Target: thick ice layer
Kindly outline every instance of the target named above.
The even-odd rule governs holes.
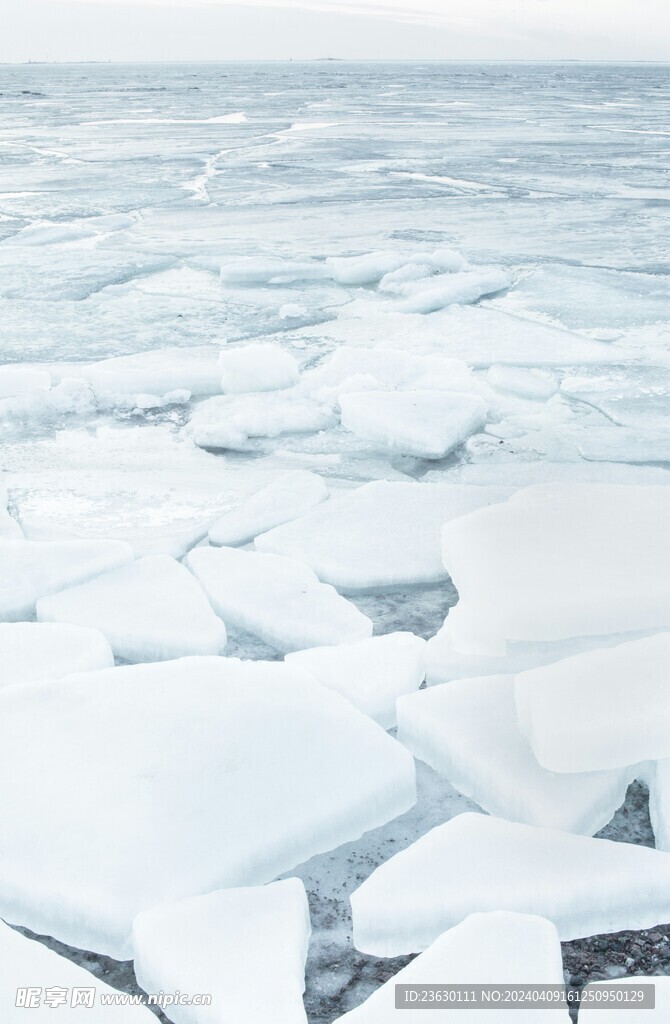
[[[331,499],[300,519],[272,530],[256,538],[256,548],[299,559],[310,565],[321,579],[343,589],[352,591],[411,583],[426,583],[444,579],[446,575],[440,556],[440,530],[444,523],[483,505],[502,500],[510,493],[504,487],[497,488],[377,481]]]
[[[513,676],[488,676],[461,680],[419,691],[398,701],[398,738],[417,757],[445,776],[456,789],[476,802],[487,812],[514,821],[536,826],[592,835],[607,823],[624,800],[627,787],[634,777],[634,771],[625,769],[567,775],[548,771],[539,764],[517,723]]]
[[[301,561],[274,555],[231,548],[196,548],[187,556],[186,563],[202,585],[213,608],[229,626],[235,626],[258,636],[275,649],[285,653],[315,646],[345,643],[369,637],[372,632],[372,622],[332,587],[319,581],[310,568]]]
[[[468,437],[482,428],[486,422],[487,406],[481,398],[473,395],[463,395],[427,390],[406,392],[390,392],[368,391],[341,395],[342,425],[359,436],[393,450],[427,459],[442,459]]]
[[[97,396],[150,394],[160,396],[179,390],[188,391],[191,396],[207,396],[217,394],[221,391],[220,382],[221,374],[218,362],[221,346],[226,343],[222,341],[217,345],[186,348],[172,347],[112,358],[84,366],[73,372],[91,383]]]
[[[351,896],[355,947],[376,956],[396,956],[426,949],[441,933],[473,913],[500,910],[537,914],[554,922],[562,941],[609,932],[648,928],[670,919],[670,855],[648,848],[538,828],[480,814],[466,812],[437,827],[380,866]]]
[[[27,423],[32,427],[45,427],[59,421],[63,416],[76,415],[84,416],[94,413],[96,406],[92,388],[87,382],[74,378],[67,378],[48,390],[36,389],[5,398],[0,398],[0,425],[7,436],[22,435]]]
[[[406,262],[406,258],[395,253],[389,252],[373,252],[362,256],[342,257],[329,257],[326,261],[326,269],[338,283],[348,286],[363,286],[376,284],[387,274],[396,270]]]
[[[398,310],[404,313],[412,313],[429,314],[449,306],[472,303],[485,296],[506,290],[512,286],[513,281],[510,275],[503,271],[495,270],[474,270],[442,276],[439,280],[426,279],[426,288],[419,288],[409,297],[398,303]]]
[[[649,795],[649,812],[657,849],[670,852],[670,759],[664,759],[656,762],[648,771]]]
[[[0,921],[0,1018],[4,1024],[24,1024],[27,1018],[37,1024],[48,1024],[56,1018],[70,1021],[82,1018],[90,1024],[155,1024],[155,1015],[145,1006],[119,1004],[103,1005],[101,996],[112,999],[119,993],[88,971],[49,949],[37,941],[25,937]],[[92,992],[92,1002],[88,1002]]]
[[[106,636],[116,656],[130,662],[161,661],[194,655],[214,655],[222,652],[226,644],[226,626],[214,613],[201,587],[185,567],[168,555],[149,556],[99,576],[93,580],[42,599],[37,602],[37,617],[42,622],[67,622],[98,629]]]
[[[317,682],[338,692],[362,712],[370,716],[387,730],[396,724],[396,699],[417,689],[425,677],[424,654],[426,641],[406,631],[375,637],[350,644],[309,649],[285,656],[285,661],[311,674]]]
[[[218,520],[209,530],[209,538],[212,544],[231,546],[247,543],[263,532],[293,520],[305,514],[328,497],[328,489],[320,476],[305,470],[295,470],[279,477],[267,486],[256,492]]]
[[[551,771],[569,773],[621,767],[644,761],[670,757],[670,633],[662,633],[602,650],[593,650],[517,675],[515,687],[519,723],[540,763]]]
[[[558,640],[575,636],[602,635],[670,626],[670,546],[666,543],[667,523],[670,518],[670,487],[652,486],[546,484],[517,491],[506,503],[477,511],[445,526],[441,534],[444,563],[461,597],[450,615],[450,634],[454,647],[466,653],[504,654],[506,641]]]
[[[77,625],[27,622],[0,623],[0,687],[17,683],[26,683],[58,678],[68,674],[112,667],[115,662],[110,646],[103,634],[98,630]]]
[[[288,389],[279,393],[236,395],[225,396],[209,399],[197,407],[191,419],[190,428],[194,441],[199,447],[218,448],[245,451],[253,446],[253,439],[278,436],[283,434],[313,432],[335,425],[336,420],[330,409],[308,398],[300,390]]]
[[[5,398],[28,394],[37,391],[47,391],[51,386],[51,375],[46,371],[34,368],[11,364],[0,366],[0,398]]]
[[[265,344],[250,344],[243,347],[231,348],[222,352],[219,359],[219,366],[221,374],[221,390],[228,394],[272,391],[290,388],[297,383],[299,376],[298,364],[292,356],[277,345]]]
[[[541,985],[564,986],[560,943],[555,927],[550,921],[531,915],[503,912],[473,914],[456,926],[444,932],[419,956],[379,988],[365,1003],[336,1020],[342,1024],[385,1024],[397,1018],[408,1024],[425,1024],[426,1006],[403,1008],[401,1013],[396,1010],[396,985],[442,985],[446,986],[491,985]],[[556,1008],[534,1008],[530,1014],[527,1007],[515,1008],[507,1006],[497,1011],[490,1006],[481,1010],[432,1005],[428,1017],[439,1024],[460,1021],[482,1024],[527,1024],[529,1016],[540,1024],[568,1024],[567,1009],[561,1012]]]
[[[579,1013],[579,1024],[630,1024],[670,1024],[670,978],[666,975],[645,975],[602,982],[591,982],[583,989]],[[654,986],[654,1009],[636,1007],[638,1001],[636,993],[640,991],[642,986],[646,986]],[[614,990],[615,994],[614,998],[608,994],[610,990]],[[608,992],[600,992],[605,986]]]
[[[223,658],[192,658],[169,663],[125,667],[0,690],[0,784],[3,790],[3,826],[0,836],[0,916],[76,946],[124,959],[132,955],[130,932],[135,915],[155,905],[222,888],[263,884],[319,853],[352,840],[407,810],[415,801],[414,767],[410,753],[336,694],[284,664],[240,661]]]
[[[0,621],[17,621],[34,616],[36,602],[43,597],[84,581],[131,561],[133,552],[129,545],[119,541],[36,541],[0,539]]]
[[[170,1006],[167,1011],[173,1024],[269,1024],[307,1024],[302,998],[305,985],[304,975],[310,932],[309,908],[303,883],[296,877],[262,886],[221,890],[152,908],[138,915],[133,924],[134,965],[138,983],[147,992],[207,993],[211,995],[211,1006]]]

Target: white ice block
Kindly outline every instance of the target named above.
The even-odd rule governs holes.
[[[424,655],[426,641],[408,632],[399,632],[375,637],[350,644],[309,649],[287,655],[285,661],[311,674],[317,682],[340,693],[363,713],[371,717],[386,729],[396,725],[396,698],[417,690],[425,676]]]
[[[239,347],[232,347],[221,352],[219,359],[219,366],[221,373],[221,390],[227,394],[272,391],[290,388],[296,384],[299,378],[299,368],[296,360],[279,346],[270,344],[250,344]]]
[[[341,496],[333,497],[306,516],[256,537],[255,545],[258,549],[299,559],[310,565],[321,579],[341,589],[352,591],[413,583],[430,583],[445,579],[446,573],[440,557],[440,529],[445,522],[489,503],[503,500],[511,493],[504,488],[377,481],[367,484]]]
[[[342,425],[357,435],[391,450],[426,459],[442,459],[485,425],[487,410],[486,403],[478,396],[431,390],[419,391],[403,392],[366,391],[340,395]]]
[[[113,666],[114,658],[109,643],[99,630],[77,625],[48,623],[19,622],[15,623],[0,623],[0,687],[17,683],[37,682],[47,679],[54,679],[76,672],[84,672]]]
[[[568,1011],[547,1006],[528,1009],[509,1006],[498,1009],[430,1005],[430,1013],[426,1014],[426,1006],[396,1010],[396,985],[430,985],[459,986],[479,985],[504,986],[528,984],[562,987],[564,982],[560,943],[555,927],[550,921],[533,915],[504,912],[475,913],[456,926],[444,932],[427,949],[373,993],[362,1005],[338,1018],[336,1024],[386,1024],[397,1019],[408,1024],[424,1024],[427,1016],[439,1024],[450,1024],[457,1021],[472,1024],[527,1024],[531,1015],[534,1024],[569,1024]]]
[[[515,694],[520,727],[527,737],[539,762],[551,771],[570,773],[622,767],[644,761],[670,757],[670,633],[661,633],[602,650],[596,649],[522,673],[516,677]]]
[[[330,409],[310,399],[297,389],[288,389],[277,393],[226,395],[209,399],[197,407],[191,419],[189,428],[196,445],[207,448],[245,451],[252,447],[255,440],[267,437],[273,438],[285,434],[315,432],[335,425],[336,419]]]
[[[546,770],[537,761],[525,736],[521,732],[517,721],[513,676],[486,676],[455,681],[402,697],[397,701],[398,738],[417,757],[445,776],[457,790],[473,800],[489,813],[530,825],[592,835],[610,821],[617,808],[623,803],[628,785],[635,778],[635,771],[627,769],[566,775]]]
[[[293,559],[251,551],[223,548],[196,548],[187,555],[186,563],[203,587],[213,608],[229,626],[236,626],[262,638],[267,644],[284,653],[315,646],[344,643],[366,638],[372,634],[372,622],[330,585],[321,583],[307,565]]]
[[[222,652],[226,644],[226,630],[224,624],[213,611],[202,588],[187,569],[169,555],[155,555],[140,559],[130,564],[103,574],[93,580],[37,601],[37,617],[42,622],[66,622],[95,628],[106,636],[116,656],[130,662],[163,661],[193,655],[214,655]]]
[[[220,345],[181,348],[177,347],[164,348],[106,359],[77,369],[76,373],[91,383],[97,396],[150,394],[160,396],[179,390],[185,390],[192,396],[208,396],[220,393],[221,372],[218,360],[221,349]]]
[[[305,984],[304,975],[310,932],[310,917],[305,887],[299,879],[292,878],[262,886],[221,890],[173,903],[163,904],[138,914],[133,924],[134,965],[138,983],[146,992],[208,993],[211,997],[211,1005],[171,1006],[166,1010],[174,1024],[300,1024],[307,1022],[302,999]]]
[[[78,947],[125,959],[132,955],[130,932],[135,915],[156,905],[224,888],[265,884],[317,854],[354,840],[409,809],[416,799],[413,759],[408,751],[338,695],[284,664],[210,657],[116,668],[0,690],[0,787],[3,793],[3,824],[0,833],[0,917]]]
[[[464,361],[437,355],[426,356],[409,351],[377,347],[363,349],[343,345],[338,348],[314,370],[304,374],[303,379],[305,385],[316,398],[331,402],[339,401],[340,395],[357,390],[357,383],[361,390],[372,390],[425,388],[458,392],[471,392],[475,386],[475,380],[471,370]]]
[[[670,545],[666,544],[667,523],[670,519],[670,486],[563,484],[536,485],[516,492],[506,503],[479,510],[445,526],[442,532],[443,561],[459,593],[459,603],[449,614],[451,640],[457,649],[467,653],[504,654],[507,641],[548,641],[590,635],[594,636],[670,627]]]
[[[514,280],[508,273],[498,270],[477,269],[474,270],[442,275],[440,280],[427,279],[424,287],[418,289],[411,295],[398,303],[397,308],[401,313],[429,314],[453,305],[461,305],[475,302],[484,296],[493,294],[510,288]]]
[[[92,578],[99,574],[132,561],[132,548],[122,541],[89,540],[63,541],[36,541],[0,539],[0,621],[17,621],[33,617],[38,599]]]
[[[118,992],[87,970],[54,952],[38,941],[27,938],[0,921],[0,1018],[4,1024],[25,1024],[26,1020],[41,1024],[51,1024],[55,1019],[70,1022],[83,1019],[90,1024],[155,1024],[155,1015],[145,1006],[116,1004]],[[112,1001],[103,1005],[103,999]]]
[[[650,928],[670,919],[670,854],[643,847],[530,826],[480,814],[464,813],[435,828],[377,868],[351,896],[355,947],[366,953],[389,957],[424,950],[444,931],[473,913],[503,910],[540,915],[554,922],[562,941],[603,933]]]
[[[210,542],[217,545],[232,546],[247,543],[262,533],[304,515],[328,497],[328,490],[322,478],[316,474],[305,470],[296,470],[282,475],[216,521],[209,531]]]

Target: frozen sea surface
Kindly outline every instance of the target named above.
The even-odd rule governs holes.
[[[319,474],[329,501],[373,480],[413,486],[428,502],[428,483],[514,488],[538,482],[670,483],[670,83],[666,66],[647,64],[356,64],[314,61],[271,64],[0,66],[0,534],[12,541],[124,540],[135,555],[181,558],[221,519],[296,470]],[[419,762],[419,802],[404,816],[297,869],[309,892],[313,932],[307,968],[307,1010],[311,1024],[327,1024],[359,1003],[407,961],[371,958],[353,949],[348,896],[380,863],[456,813],[477,807]],[[351,597],[379,634],[408,630],[429,640],[459,597],[450,581],[408,580],[404,574]],[[374,424],[371,406],[405,406],[381,393],[409,391],[479,399],[487,420],[452,450],[403,443],[417,423]],[[563,951],[575,984],[620,972],[670,973],[663,929],[578,941]],[[651,846],[646,790],[636,783],[605,835]],[[269,395],[263,389],[267,366],[247,352],[242,384],[224,373],[240,346],[277,346],[275,364],[298,368]],[[132,967],[54,943],[58,949],[112,984],[133,991]],[[244,658],[276,660],[276,651],[239,627],[230,631],[227,653]],[[351,394],[365,411],[354,432],[341,423],[340,398]],[[397,508],[388,518],[405,550]],[[421,540],[439,553],[439,530]]]

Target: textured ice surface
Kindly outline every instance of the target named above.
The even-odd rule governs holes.
[[[220,518],[210,527],[209,536],[210,542],[217,545],[233,546],[249,542],[261,533],[304,515],[328,497],[328,490],[322,478],[306,470],[295,470],[281,476],[249,497],[238,506]]]
[[[314,855],[354,839],[409,809],[416,799],[412,755],[341,697],[286,665],[221,658],[191,658],[168,663],[123,667],[0,691],[0,779],[5,792],[0,850],[0,915],[76,946],[123,959],[131,954],[130,931],[135,914],[157,904],[226,887],[263,884]]]
[[[445,276],[439,279],[425,281],[425,287],[418,287],[413,294],[399,303],[398,307],[402,312],[428,314],[452,305],[460,305],[475,302],[483,296],[492,294],[508,289],[513,283],[512,277],[503,271],[495,270],[475,270]]]
[[[331,498],[306,516],[256,537],[257,549],[303,560],[310,565],[321,579],[345,590],[360,590],[411,583],[426,583],[444,579],[446,575],[440,556],[440,529],[445,522],[489,503],[504,500],[510,492],[504,488],[493,488],[378,481],[367,484],[347,494]]]
[[[623,802],[627,788],[636,773],[625,769],[569,775],[548,771],[539,764],[518,725],[512,676],[489,676],[461,680],[419,691],[398,701],[398,738],[417,757],[445,776],[455,788],[478,803],[488,813],[530,825],[592,835],[609,822],[615,811]],[[590,719],[592,733],[598,731],[598,719]]]
[[[131,561],[133,552],[127,544],[117,541],[35,541],[0,539],[0,563],[2,570],[0,577],[0,621],[16,621],[30,618],[34,615],[36,602],[42,597],[55,593],[65,588],[90,579],[102,573]]]
[[[553,772],[578,772],[620,767],[644,761],[670,757],[670,702],[668,688],[670,669],[670,633],[662,633],[601,650],[596,649],[523,673],[516,678],[515,691],[520,726],[527,737],[539,762]]]
[[[270,646],[284,653],[320,645],[336,644],[362,639],[372,634],[372,622],[332,587],[319,581],[312,570],[303,562],[271,554],[222,547],[218,548],[197,548],[187,556],[186,563],[200,582],[214,609],[225,622],[258,636]]]
[[[427,390],[408,392],[361,392],[341,395],[342,425],[359,436],[395,451],[428,459],[441,459],[461,444],[471,434],[482,428],[486,421],[487,406],[478,396],[454,394]]]
[[[214,613],[201,587],[188,570],[167,554],[146,557],[101,575],[88,582],[37,601],[37,618],[42,622],[61,622],[93,627],[105,635],[117,657],[129,662],[165,661],[192,655],[214,655],[222,653],[226,643],[226,626]]]
[[[288,389],[278,393],[231,395],[209,399],[196,408],[189,427],[196,444],[201,447],[244,451],[252,448],[254,439],[294,433],[310,433],[334,425],[335,420],[330,410],[310,399],[296,389]]]
[[[375,637],[355,643],[309,649],[287,655],[285,659],[288,663],[308,672],[321,684],[337,691],[362,712],[370,716],[386,729],[391,728],[396,724],[396,699],[419,688],[425,676],[424,654],[426,643],[423,639],[407,632],[398,632]]]
[[[221,374],[221,390],[226,393],[265,392],[289,388],[297,383],[299,376],[298,364],[292,356],[276,345],[258,344],[251,344],[243,347],[225,350],[220,354],[219,363]]]
[[[79,625],[24,622],[0,623],[0,686],[59,678],[68,674],[112,667],[114,663],[113,655],[108,642],[100,631]]]
[[[617,979],[613,981],[589,983],[584,990],[579,1013],[579,1024],[598,1024],[606,1019],[609,1024],[670,1024],[670,977],[663,975],[651,975]],[[636,999],[635,992],[640,990],[641,985],[654,987],[654,1009],[638,1009],[635,1004]],[[604,985],[609,989],[621,990],[621,995],[630,990],[627,1003],[623,1004],[610,996],[606,1001],[604,992],[599,1000],[599,988]]]
[[[670,549],[664,540],[670,509],[670,488],[657,486],[574,485],[560,484],[531,487],[516,492],[507,502],[479,510],[442,528],[443,561],[461,597],[458,606],[450,614],[447,628],[454,647],[467,653],[504,654],[506,641],[549,640],[658,628],[670,625]]]
[[[114,989],[88,971],[59,955],[38,942],[25,937],[0,921],[0,1014],[4,1024],[18,1024],[25,1021],[27,1015],[38,1024],[44,1024],[54,1019],[56,1009],[60,1018],[70,1020],[83,1016],[91,1024],[155,1024],[155,1018],[149,1009],[142,1006],[102,1005],[101,995],[113,998],[116,994]],[[18,988],[32,989],[37,1005],[19,1005]],[[72,1003],[78,990],[83,990],[83,999],[92,988],[95,992],[92,1005]]]
[[[647,928],[666,921],[670,914],[670,855],[656,850],[516,823],[481,814],[465,813],[431,830],[409,847],[382,864],[351,896],[355,946],[363,952],[392,956],[426,949],[442,932],[476,911],[506,910],[536,914],[554,922],[562,940],[629,929]]]
[[[221,890],[173,903],[164,904],[140,913],[133,922],[133,941],[136,977],[145,992],[164,992],[206,993],[212,996],[210,1006],[170,1006],[168,1012],[173,1024],[219,1024],[225,1020],[241,1024],[307,1024],[303,1002],[304,974],[310,931],[309,909],[304,886],[300,880],[292,878],[262,886]]]
[[[410,1024],[424,1024],[426,1007],[403,1007],[401,1015],[396,1009],[396,985],[420,985],[433,984],[461,986],[476,985],[563,985],[563,972],[559,939],[554,924],[535,915],[504,912],[474,913],[459,924],[443,933],[419,956],[385,983],[364,1004],[337,1019],[342,1024],[386,1024],[397,1017]],[[429,1018],[442,1024],[464,1020],[478,1024],[521,1024],[528,1019],[527,1008],[481,1009],[433,1006]],[[568,1024],[567,1010],[537,1007],[532,1010],[533,1022]]]

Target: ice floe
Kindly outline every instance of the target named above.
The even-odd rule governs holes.
[[[172,347],[107,359],[72,370],[73,376],[79,375],[91,384],[98,398],[136,394],[147,394],[161,396],[177,391],[185,391],[194,397],[215,395],[221,392],[221,371],[218,363],[222,342],[217,345],[184,348]]]
[[[294,433],[311,433],[335,425],[336,421],[331,409],[311,399],[298,389],[287,389],[276,393],[228,395],[208,399],[196,408],[190,423],[190,431],[196,444],[201,447],[245,451],[253,448],[254,440]]]
[[[110,646],[103,634],[95,629],[77,625],[48,623],[15,622],[11,623],[0,623],[0,686],[54,679],[73,673],[113,667],[114,659]]]
[[[398,309],[404,313],[428,314],[453,305],[461,305],[475,302],[482,297],[500,292],[510,288],[513,283],[512,277],[505,271],[495,270],[474,270],[440,276],[438,279],[427,279],[423,288],[419,282],[411,295],[398,303]]]
[[[0,399],[49,390],[51,386],[51,374],[44,370],[18,365],[9,364],[0,366]]]
[[[240,505],[224,515],[211,526],[209,532],[210,542],[215,545],[234,546],[249,542],[261,533],[304,515],[328,497],[328,490],[322,478],[316,474],[305,470],[295,470],[281,476],[243,501]]]
[[[226,394],[253,393],[281,390],[293,387],[299,379],[299,366],[292,356],[277,345],[263,344],[250,344],[240,347],[233,347],[220,353],[219,366],[221,373],[221,390]]]

